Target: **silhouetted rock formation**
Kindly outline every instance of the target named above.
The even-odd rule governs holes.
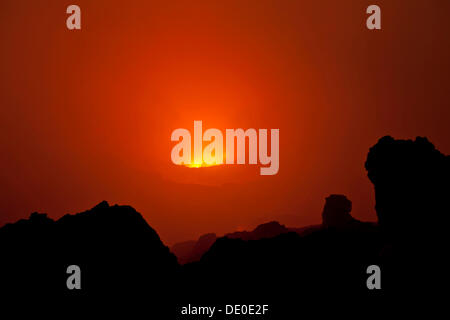
[[[356,220],[350,214],[352,207],[352,201],[348,200],[346,196],[333,194],[326,198],[326,200],[322,215],[322,223],[324,227],[345,227],[353,224]]]
[[[375,190],[376,210],[380,226],[387,244],[381,253],[388,273],[387,281],[395,290],[409,292],[434,292],[439,286],[446,287],[441,283],[445,280],[441,273],[436,272],[445,262],[446,258],[444,252],[448,252],[448,214],[450,210],[449,196],[450,192],[450,157],[442,154],[425,138],[418,137],[414,140],[396,140],[391,137],[387,136],[380,139],[377,144],[370,149],[365,165],[369,178],[374,185]]]
[[[172,253],[176,256],[179,264],[185,264],[189,262],[191,258],[192,252],[197,242],[198,241],[192,240],[188,241],[186,241],[174,244],[170,249]]]
[[[270,238],[289,232],[295,232],[301,235],[305,235],[318,229],[322,226],[309,226],[301,228],[288,228],[275,221],[267,223],[257,226],[253,231],[241,231],[225,234],[224,237],[232,239],[255,240]],[[198,241],[189,241],[178,243],[171,247],[171,251],[176,255],[180,264],[184,264],[199,261],[203,255],[207,252],[217,239],[216,234],[206,234],[201,236]]]
[[[289,229],[279,223],[274,221],[268,223],[262,224],[258,226],[253,230],[249,232],[247,231],[237,232],[226,234],[225,237],[233,239],[252,240],[256,240],[274,237],[281,234],[289,232]]]
[[[193,299],[201,298],[206,291],[216,299],[226,300],[231,298],[235,301],[266,300],[278,306],[277,312],[286,315],[293,315],[300,300],[302,311],[306,310],[319,301],[330,303],[344,302],[351,295],[354,302],[369,296],[365,283],[367,276],[365,272],[368,265],[379,263],[378,253],[382,245],[376,232],[367,233],[357,229],[342,229],[324,228],[303,236],[293,232],[284,233],[272,238],[257,240],[248,240],[225,238],[219,238],[199,262],[184,266],[183,273],[184,288],[196,287],[195,292],[189,292]],[[278,314],[277,319],[287,319]]]
[[[234,292],[235,297],[243,299],[248,296],[273,299],[275,302],[279,299],[290,299],[285,295],[279,297],[279,292],[285,292],[287,286],[294,288],[301,288],[301,292],[307,294],[309,299],[326,294],[334,295],[338,292],[344,296],[350,292],[368,293],[364,283],[366,266],[379,262],[379,253],[383,246],[376,224],[361,222],[350,216],[351,202],[344,195],[332,195],[327,197],[323,215],[324,221],[323,225],[295,229],[285,227],[276,221],[261,225],[251,232],[235,232],[217,240],[209,251],[205,253],[199,262],[185,267],[183,280],[189,283],[189,279],[196,279],[198,285],[198,274],[208,278],[220,273],[222,278],[215,280],[228,292],[234,288],[239,288],[239,292]],[[202,283],[205,292],[213,290],[208,282]]]
[[[210,233],[201,236],[197,241],[189,241],[178,243],[171,247],[171,251],[175,254],[180,264],[184,264],[192,262],[199,261],[205,252],[207,252],[217,239],[216,234]]]
[[[223,236],[230,239],[253,240],[257,240],[275,237],[282,234],[293,232],[303,236],[309,234],[322,228],[366,228],[368,232],[373,232],[374,223],[362,222],[352,217],[350,213],[352,209],[352,202],[344,195],[333,194],[326,198],[325,205],[322,214],[322,225],[316,225],[299,228],[289,228],[276,221],[269,222],[258,226],[253,231],[239,231],[226,234]],[[184,264],[199,261],[201,258],[209,249],[217,239],[216,234],[205,234],[196,241],[187,241],[175,244],[170,250],[177,256],[179,264]]]
[[[441,154],[424,137],[406,141],[384,137],[370,150],[366,163],[368,174],[375,187],[377,213],[380,225],[361,222],[351,217],[351,202],[344,195],[332,195],[327,198],[323,212],[323,225],[297,229],[288,228],[276,222],[260,225],[252,231],[232,233],[216,240],[216,234],[208,234],[195,241],[173,246],[173,251],[186,255],[186,259],[201,259],[180,267],[175,258],[163,244],[157,234],[135,210],[128,206],[110,206],[104,201],[92,209],[75,215],[66,215],[55,222],[44,214],[34,213],[29,218],[0,228],[0,289],[10,295],[32,293],[39,297],[49,294],[58,298],[80,296],[96,302],[103,299],[111,308],[111,297],[120,297],[119,303],[129,302],[130,310],[135,310],[138,298],[155,319],[177,319],[180,313],[172,306],[197,302],[201,304],[268,303],[273,310],[269,317],[273,319],[289,319],[308,308],[315,310],[315,305],[334,314],[333,305],[345,306],[346,313],[365,301],[371,303],[371,307],[380,307],[386,298],[433,293],[447,275],[441,266],[448,250],[445,228],[449,209],[449,157]],[[80,265],[82,272],[82,291],[71,291],[66,288],[66,267],[73,264]],[[380,266],[382,273],[382,291],[367,290],[367,267],[374,264]]]
[[[202,257],[205,252],[209,250],[216,240],[217,239],[216,234],[212,233],[211,233],[201,236],[194,246],[190,256],[190,260],[187,262],[198,261]]]
[[[392,237],[403,237],[406,233],[413,237],[418,232],[428,228],[432,229],[443,222],[450,211],[450,203],[448,199],[450,192],[450,157],[442,154],[425,138],[417,137],[415,141],[409,140],[396,140],[391,137],[387,136],[380,139],[377,144],[370,149],[365,165],[369,178],[374,185],[375,190],[376,210],[380,226]]]
[[[50,219],[44,214],[33,213],[28,220],[21,220],[16,223],[6,225],[0,229],[0,254],[3,262],[0,266],[2,289],[12,293],[22,294],[33,292],[40,294],[46,293],[74,295],[109,296],[121,295],[128,291],[130,295],[137,292],[143,292],[150,287],[159,292],[151,291],[158,296],[164,296],[164,288],[172,283],[178,267],[175,257],[161,241],[158,235],[131,206],[109,206],[107,202],[102,202],[90,210],[73,215],[66,215],[56,221]],[[73,264],[80,266],[82,274],[82,290],[69,291],[66,287],[67,267]]]

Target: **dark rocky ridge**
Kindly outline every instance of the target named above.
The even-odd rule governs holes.
[[[340,194],[328,197],[323,211],[324,225],[301,234],[274,222],[258,227],[254,231],[217,239],[199,261],[180,267],[173,255],[139,213],[129,206],[109,206],[105,201],[90,210],[74,215],[67,215],[56,221],[50,219],[44,214],[33,213],[30,218],[0,227],[0,269],[1,291],[11,297],[18,296],[18,301],[24,301],[28,294],[37,300],[51,295],[51,302],[68,301],[72,304],[76,295],[90,301],[109,303],[110,313],[114,312],[111,302],[116,300],[129,308],[142,308],[158,319],[175,319],[175,305],[197,302],[202,303],[270,303],[273,309],[272,318],[285,319],[298,314],[298,305],[301,301],[302,311],[319,306],[322,314],[329,312],[335,315],[335,305],[346,306],[346,314],[369,302],[372,311],[383,307],[386,301],[435,293],[439,287],[445,287],[446,269],[442,267],[448,251],[448,235],[443,229],[447,227],[450,160],[424,138],[405,141],[384,137],[370,150],[366,163],[369,178],[374,184],[379,225],[359,222],[350,216],[351,202]],[[382,268],[382,291],[368,291],[366,285],[366,267],[374,263]],[[66,267],[72,264],[78,264],[82,270],[82,291],[69,291],[66,287]],[[216,238],[213,234],[202,239],[209,244]]]
[[[178,265],[175,257],[161,241],[158,235],[147,223],[139,213],[129,206],[110,206],[104,201],[90,210],[73,215],[66,215],[55,222],[44,214],[33,213],[28,220],[20,220],[13,224],[8,224],[0,229],[0,254],[7,263],[0,264],[0,274],[3,286],[17,293],[35,291],[40,292],[44,288],[49,292],[70,293],[65,289],[66,267],[72,264],[78,264],[83,271],[83,292],[90,294],[121,294],[125,291],[143,289],[148,285],[155,287],[167,285],[173,281],[173,274],[177,271]]]
[[[289,228],[275,221],[270,222],[257,226],[253,231],[241,231],[225,234],[224,238],[247,240],[258,240],[272,238],[284,234],[292,232],[296,233],[302,236],[306,235],[323,228],[356,228],[365,226],[369,228],[373,227],[373,223],[367,223],[361,222],[350,215],[351,207],[352,209],[351,201],[347,199],[344,195],[330,195],[326,200],[322,216],[323,220],[321,225],[317,225],[300,228]],[[184,264],[199,261],[204,254],[210,249],[217,239],[216,234],[207,234],[200,237],[198,241],[188,241],[173,245],[171,249],[177,257],[180,264]]]

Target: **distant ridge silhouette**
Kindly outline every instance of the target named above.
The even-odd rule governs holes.
[[[322,225],[314,225],[301,228],[289,228],[276,221],[269,222],[258,226],[253,231],[241,231],[225,234],[224,237],[232,239],[251,240],[258,240],[272,238],[285,233],[294,232],[300,235],[305,235],[323,228],[345,228],[360,227],[363,225],[368,225],[372,226],[374,224],[361,222],[357,220],[350,215],[351,207],[351,201],[347,199],[344,195],[330,195],[326,200],[325,206],[322,215],[323,220]],[[179,263],[182,264],[199,261],[204,254],[208,251],[217,239],[216,234],[207,234],[200,237],[198,241],[188,241],[175,244],[171,249],[178,258]]]
[[[336,315],[335,305],[348,305],[347,314],[369,303],[372,309],[383,308],[387,300],[417,295],[424,292],[433,293],[442,283],[447,271],[440,266],[448,252],[448,236],[445,230],[449,208],[449,157],[442,154],[425,138],[410,140],[396,140],[390,137],[383,137],[370,150],[365,165],[369,179],[374,183],[378,223],[363,223],[351,217],[351,202],[343,195],[327,196],[322,214],[323,224],[309,228],[292,229],[275,222],[260,225],[252,231],[232,233],[220,238],[213,234],[206,235],[198,240],[178,245],[178,249],[192,248],[195,257],[182,266],[140,214],[129,206],[111,206],[105,201],[87,211],[72,215],[66,215],[55,221],[40,213],[32,213],[29,219],[23,219],[0,228],[0,291],[23,302],[27,294],[36,299],[51,296],[52,301],[63,299],[72,304],[74,297],[110,304],[112,300],[134,309],[142,308],[158,319],[176,319],[179,305],[189,303],[269,303],[272,309],[271,318],[284,319],[299,314],[298,305],[301,301],[301,312],[321,310],[322,314]],[[66,267],[72,264],[80,265],[82,272],[82,291],[71,291],[66,288]],[[368,290],[366,284],[368,265],[380,265],[382,272],[382,290]]]
[[[316,225],[299,228],[288,228],[275,221],[265,223],[258,226],[253,231],[239,231],[225,234],[224,237],[232,239],[253,240],[257,240],[269,238],[272,238],[281,234],[292,232],[295,232],[301,235],[304,235],[320,228],[320,225]],[[184,264],[199,261],[203,255],[207,252],[218,238],[216,234],[210,233],[202,236],[196,241],[193,240],[177,243],[171,247],[171,251],[176,255],[180,264]]]

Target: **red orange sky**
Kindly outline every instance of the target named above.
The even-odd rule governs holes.
[[[353,216],[363,220],[375,220],[373,191],[364,169],[364,161],[369,148],[381,137],[388,134],[398,138],[428,137],[444,153],[450,153],[449,119],[450,63],[449,27],[446,21],[450,6],[449,1],[300,1],[77,1],[47,1],[3,0],[0,5],[0,33],[2,41],[0,55],[0,225],[26,217],[33,211],[45,212],[56,218],[66,213],[84,210],[103,200],[136,207],[167,243],[194,238],[205,232],[225,233],[275,219],[294,227],[319,222],[325,196],[331,193],[344,193],[354,202]],[[280,170],[276,176],[260,176],[258,166],[243,167],[229,166],[194,169],[175,167],[170,160],[170,132],[179,127],[193,130],[193,120],[202,120],[205,128],[280,128]],[[365,8],[374,2],[382,8],[382,31],[370,31],[365,28]],[[80,5],[82,12],[82,31],[67,31],[65,8],[71,4]]]

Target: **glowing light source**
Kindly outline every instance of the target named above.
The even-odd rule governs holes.
[[[268,147],[269,143],[267,135],[267,129],[262,129],[256,130],[251,128],[244,131],[243,129],[226,129],[226,153],[223,152],[223,135],[220,129],[209,129],[202,133],[202,120],[194,122],[194,159],[192,163],[191,150],[191,135],[189,130],[182,128],[175,129],[171,135],[171,141],[179,141],[172,149],[171,156],[172,162],[177,165],[183,164],[189,167],[199,168],[222,164],[234,164],[235,152],[235,140],[237,147],[237,164],[246,164],[246,137],[248,141],[249,148],[248,152],[249,164],[257,164],[258,158],[258,140],[259,142],[259,160],[262,165],[271,165],[269,166],[260,168],[260,175],[272,175],[277,174],[279,167],[279,129],[271,129],[271,140],[270,144],[271,148],[270,157],[268,154]],[[212,141],[203,149],[203,141]],[[226,154],[226,162],[224,158]]]
[[[204,162],[200,163],[194,163],[196,162],[189,164],[184,165],[187,167],[192,168],[213,167],[214,166],[222,165],[224,163],[220,164],[212,163],[214,164],[208,164]]]

